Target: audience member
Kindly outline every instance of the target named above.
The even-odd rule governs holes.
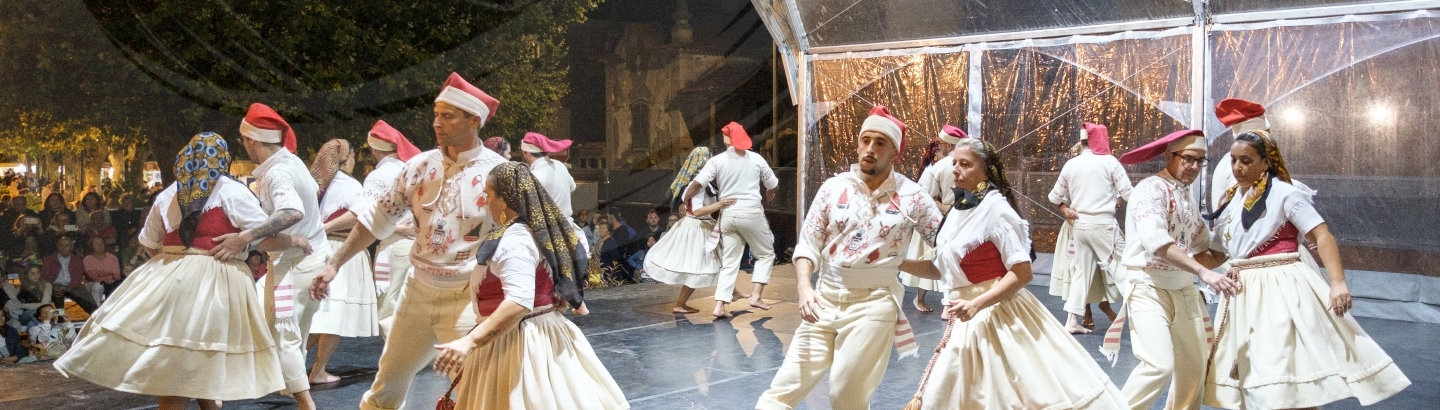
[[[104,220],[104,225],[109,226],[111,223],[109,215],[104,212],[106,209],[102,197],[96,192],[91,191],[85,193],[77,203],[74,209],[76,225],[84,227],[91,225],[89,220],[92,216],[93,212],[100,211],[101,216]]]
[[[144,216],[142,210],[137,208],[132,194],[127,192],[120,195],[116,203],[116,208],[110,211],[110,220],[117,233],[117,246],[123,248],[127,243],[132,242],[134,238],[137,238],[140,225]]]
[[[633,272],[636,272],[635,276],[641,278],[641,281],[645,281],[648,277],[644,273],[644,261],[649,249],[655,245],[663,231],[657,231],[646,236],[646,242],[644,248],[637,251],[627,258],[627,264]]]
[[[597,239],[597,246],[591,249],[596,249],[602,267],[604,279],[608,282],[615,283],[627,280],[629,276],[624,265],[625,260],[621,246],[611,234],[611,229],[607,219],[602,219],[603,223],[596,225]]]
[[[7,306],[9,313],[6,322],[17,329],[26,328],[35,324],[36,313],[39,307],[50,305],[52,297],[52,286],[42,280],[41,268],[37,266],[29,266],[20,278],[19,286],[12,285],[9,281],[4,281],[0,288],[11,301]]]
[[[98,302],[108,296],[119,286],[123,278],[118,256],[112,253],[102,237],[90,237],[90,253],[83,258],[84,275],[89,282],[88,285],[92,294]]]
[[[58,192],[52,192],[43,195],[45,199],[43,208],[40,212],[40,216],[42,220],[47,222],[55,221],[56,215],[61,214],[68,216],[67,221],[75,221],[75,215],[73,210],[69,209],[62,194]]]
[[[256,250],[251,250],[248,255],[245,261],[246,264],[252,274],[252,279],[257,280],[265,275],[268,271],[268,254]]]
[[[38,360],[51,360],[59,357],[67,350],[73,334],[68,328],[68,321],[61,312],[49,306],[41,306],[37,313],[37,324],[29,328],[27,333],[31,341],[31,345]]]
[[[103,242],[104,246],[112,253],[118,252],[115,246],[117,242],[117,231],[107,223],[104,215],[106,212],[101,210],[91,211],[87,225],[82,225],[82,234],[88,244],[89,239],[96,238],[100,238]]]
[[[45,257],[42,265],[43,279],[52,285],[52,301],[54,306],[63,309],[65,297],[71,299],[87,313],[93,313],[98,304],[84,285],[84,279],[83,258],[75,258],[74,247],[75,241],[68,237],[62,237],[58,240],[56,253]]]

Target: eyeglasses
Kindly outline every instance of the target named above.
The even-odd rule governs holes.
[[[1188,166],[1203,166],[1207,164],[1208,160],[1202,157],[1193,157],[1185,155],[1175,154],[1172,153],[1171,155],[1178,157],[1182,160],[1183,165]]]

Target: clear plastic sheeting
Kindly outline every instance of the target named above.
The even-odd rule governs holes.
[[[966,128],[968,52],[953,53],[813,61],[812,65],[814,94],[810,112],[812,120],[806,122],[805,159],[803,178],[804,198],[811,198],[824,180],[836,173],[846,171],[856,160],[857,133],[862,123],[875,104],[888,106],[892,113],[907,125],[904,150],[896,163],[898,171],[914,179],[919,177],[921,160],[929,140],[935,137],[944,123]]]
[[[1396,0],[1210,0],[1207,5],[1210,13],[1215,14],[1262,11],[1266,11],[1344,5],[1393,2]]]
[[[796,3],[806,39],[810,46],[827,46],[950,37],[974,34],[1024,31],[1193,16],[1194,10],[1191,2],[1178,0],[1100,0],[1079,2],[1071,0],[1015,0],[999,2],[967,2],[936,0],[790,0]]]
[[[1434,130],[1440,127],[1440,49],[1440,19],[1422,12],[1406,19],[1331,18],[1315,25],[1269,24],[1218,26],[1210,37],[1213,50],[1210,99],[1239,98],[1259,102],[1267,107],[1267,116],[1294,178],[1317,190],[1316,205],[1341,244],[1347,269],[1433,274],[1440,256],[1440,170],[1440,144],[1435,143]],[[1234,138],[1212,119],[1206,129],[1213,138],[1210,158],[1218,159],[1230,146]]]
[[[1047,198],[1065,161],[1070,158],[1069,149],[1080,140],[1081,123],[1092,122],[1106,125],[1110,131],[1112,151],[1121,152],[1145,144],[1157,137],[1186,127],[1192,91],[1190,81],[1192,48],[1189,35],[1150,39],[1128,39],[1109,42],[984,51],[982,61],[984,89],[983,130],[981,137],[998,148],[1020,199],[1020,214],[1031,221],[1037,251],[1048,253],[1053,246],[1054,236],[1062,221]],[[1131,174],[1138,177],[1156,171],[1158,164],[1142,164],[1129,168]]]

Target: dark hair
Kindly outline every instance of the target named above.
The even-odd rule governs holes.
[[[1269,136],[1268,132],[1263,130],[1254,130],[1241,133],[1235,137],[1235,141],[1243,143],[1250,147],[1262,158],[1268,162],[1267,175],[1277,177],[1286,182],[1290,182],[1289,173],[1285,163],[1279,152],[1279,148]]]
[[[936,139],[932,139],[927,145],[926,148],[920,169],[922,173],[923,170],[936,162],[935,156],[939,150],[940,140]]]

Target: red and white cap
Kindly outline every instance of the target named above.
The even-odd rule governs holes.
[[[446,81],[443,89],[434,102],[444,102],[469,113],[480,117],[482,128],[493,115],[498,108],[500,102],[463,79],[459,74],[452,72]]]
[[[1100,155],[1111,155],[1111,150],[1109,144],[1108,128],[1104,125],[1085,122],[1082,125],[1081,137],[1086,139],[1088,148],[1092,153]]]
[[[862,124],[862,126],[857,136],[862,135],[866,132],[873,131],[883,134],[890,138],[897,148],[897,157],[903,150],[904,133],[906,128],[905,124],[893,116],[884,105],[876,105]]]
[[[722,132],[726,144],[731,146],[738,150],[748,150],[752,148],[753,142],[743,127],[743,126],[733,121],[722,128]]]
[[[1169,134],[1157,140],[1123,154],[1119,159],[1122,164],[1131,165],[1145,162],[1162,154],[1190,149],[1197,149],[1203,152],[1208,146],[1201,130],[1186,129]]]
[[[520,148],[523,151],[533,153],[556,153],[564,150],[570,147],[573,141],[569,140],[552,140],[541,134],[533,132],[527,132],[521,141]]]
[[[1265,109],[1262,105],[1241,99],[1226,99],[1219,102],[1215,108],[1215,113],[1218,120],[1232,131],[1232,134],[1238,134],[1246,131],[1259,130],[1268,130],[1270,126],[1264,115]]]
[[[296,153],[296,138],[292,128],[275,110],[259,102],[251,104],[238,129],[241,135],[256,141],[268,143],[279,143],[292,153]]]
[[[957,127],[947,124],[942,127],[942,130],[937,137],[942,141],[949,144],[954,145],[959,143],[961,139],[968,138],[968,134]]]
[[[395,151],[401,161],[407,161],[412,157],[420,153],[419,149],[415,146],[399,131],[391,126],[383,120],[378,120],[369,132],[367,139],[367,144],[374,149],[382,151]]]

